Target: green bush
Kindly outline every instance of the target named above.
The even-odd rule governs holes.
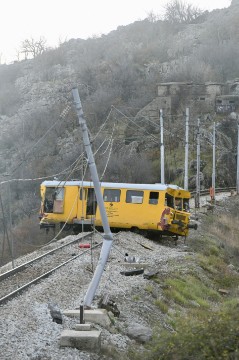
[[[202,321],[196,319],[193,312],[184,317],[179,318],[176,324],[176,330],[173,334],[164,330],[154,341],[150,355],[147,352],[147,358],[150,360],[195,359],[199,360],[210,359],[239,359],[239,323],[238,300],[237,303],[230,307],[214,313],[210,312],[204,313],[204,320]]]

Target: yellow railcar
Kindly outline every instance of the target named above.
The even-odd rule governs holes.
[[[191,193],[175,185],[151,184],[139,184],[113,183],[101,182],[101,189],[110,226],[113,229],[123,229],[157,231],[163,234],[167,234],[179,236],[187,236],[189,227],[193,227],[190,223],[189,201]],[[100,214],[98,207],[92,182],[84,181],[68,181],[64,182],[54,181],[44,181],[41,185],[41,197],[40,224],[41,228],[55,227],[56,223],[62,226],[72,227],[76,231],[80,231],[83,224],[85,228],[93,224],[97,227],[101,227],[102,225]]]

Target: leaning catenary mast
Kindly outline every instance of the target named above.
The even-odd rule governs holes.
[[[87,154],[89,167],[91,175],[92,180],[94,185],[97,202],[99,208],[102,221],[103,229],[104,229],[103,242],[99,260],[92,279],[84,299],[84,305],[90,306],[94,297],[96,291],[98,287],[104,268],[109,256],[113,240],[113,236],[110,229],[106,212],[104,205],[103,197],[100,188],[100,183],[93,154],[90,143],[86,122],[83,115],[83,111],[78,91],[75,87],[72,91],[77,113],[79,120],[79,124],[81,128],[84,146]]]

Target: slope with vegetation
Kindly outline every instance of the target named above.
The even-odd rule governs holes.
[[[152,341],[145,346],[145,351],[138,351],[133,347],[129,352],[129,359],[134,360],[147,359],[152,360],[165,359],[237,359],[239,354],[238,337],[239,332],[238,319],[238,287],[239,283],[238,260],[239,250],[238,246],[239,230],[238,208],[239,204],[238,198],[231,198],[226,200],[214,209],[214,213],[209,213],[199,216],[200,222],[199,232],[191,234],[187,242],[188,254],[183,261],[171,261],[170,265],[171,271],[164,276],[159,269],[160,274],[154,277],[141,293],[147,292],[152,296],[146,300],[149,307],[152,301],[164,316],[164,320],[159,320],[159,314],[152,319],[154,326],[154,333]],[[142,301],[142,296],[138,299]]]

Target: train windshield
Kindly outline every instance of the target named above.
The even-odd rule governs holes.
[[[62,187],[60,188],[46,187],[45,197],[44,202],[44,212],[48,213],[59,212],[58,205],[62,206],[62,204],[64,197],[64,190],[66,190]]]
[[[183,211],[189,212],[190,210],[189,203],[189,199],[185,198],[183,200]]]

